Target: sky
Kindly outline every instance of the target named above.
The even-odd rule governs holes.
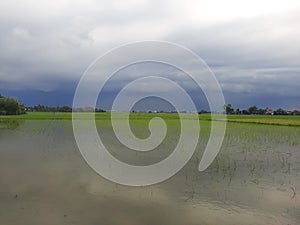
[[[226,103],[230,103],[236,108],[246,108],[252,105],[273,108],[300,109],[300,0],[254,0],[250,1],[228,0],[187,0],[183,1],[133,0],[116,1],[90,0],[1,0],[0,8],[0,93],[7,96],[15,96],[28,106],[40,104],[49,105],[72,105],[74,92],[82,75],[88,67],[97,57],[118,46],[137,41],[156,40],[176,43],[190,49],[202,58],[214,73],[222,88]],[[124,72],[108,85],[99,101],[100,107],[109,109],[114,98],[121,87],[132,79],[131,72],[138,74],[145,72],[146,66],[137,66]],[[207,109],[207,103],[199,91],[191,85],[184,85],[199,109]],[[140,102],[137,107],[142,110],[165,109],[163,101],[157,101],[153,98],[147,102]],[[187,81],[181,75],[180,81]],[[153,89],[154,85],[149,84],[148,88]],[[172,76],[172,71],[168,70],[169,75]],[[167,70],[161,70],[165,74]]]

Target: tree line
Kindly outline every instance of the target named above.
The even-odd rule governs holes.
[[[0,115],[17,115],[24,114],[25,112],[25,106],[18,100],[16,98],[6,97],[0,94]]]
[[[39,104],[38,105],[31,107],[26,107],[26,111],[33,112],[73,112],[71,111],[78,112],[94,112],[92,111],[99,112],[105,112],[105,110],[90,107],[78,108],[73,109],[72,107],[68,106],[47,106]]]
[[[6,97],[0,94],[0,115],[18,115],[26,113],[26,111],[39,112],[73,112],[71,111],[80,112],[104,112],[106,111],[98,108],[87,107],[73,109],[69,106],[47,106],[39,104],[35,106],[31,107],[26,107],[18,100],[16,98]],[[224,110],[226,114],[242,114],[246,115],[250,114],[253,115],[264,115],[268,114],[277,115],[300,115],[300,110],[288,111],[281,108],[274,110],[259,108],[255,105],[250,107],[246,109],[234,109],[231,104],[224,105]],[[204,113],[210,113],[204,110],[200,110],[199,114]]]
[[[87,107],[72,109],[72,107],[68,106],[47,106],[39,104],[35,106],[31,107],[26,107],[18,100],[16,98],[6,97],[0,94],[0,115],[17,115],[24,114],[27,112],[73,112],[71,111],[80,112],[104,112],[106,111],[98,108]]]
[[[292,111],[288,111],[281,108],[275,109],[277,110],[272,110],[268,108],[262,109],[264,108],[259,108],[255,105],[250,107],[247,109],[238,109],[240,108],[234,109],[231,104],[226,104],[224,107],[226,114],[235,114],[254,115],[264,115],[268,114],[273,115],[300,115],[300,111],[296,110]]]

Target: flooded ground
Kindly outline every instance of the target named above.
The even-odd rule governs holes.
[[[300,137],[300,127],[229,123],[222,149],[212,165],[205,172],[198,172],[197,166],[209,134],[209,121],[201,122],[201,136],[197,152],[183,170],[170,179],[162,183],[147,187],[127,187],[110,182],[95,173],[86,163],[79,152],[73,135],[71,120],[17,120],[0,122],[0,224],[12,225],[23,224],[79,224],[106,224],[138,225],[145,224],[199,225],[212,224],[272,224],[285,225],[300,224]],[[101,121],[97,123],[99,134],[114,156],[134,164],[149,164],[167,157],[175,145],[179,131],[177,122],[170,122],[167,138],[157,149],[148,153],[139,154],[123,147],[116,139],[108,123]],[[149,135],[142,124],[136,122],[132,127],[141,137]]]

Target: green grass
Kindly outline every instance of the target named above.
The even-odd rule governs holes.
[[[20,115],[10,115],[0,116],[0,119],[47,119],[53,120],[51,119],[70,119],[72,118],[72,114],[70,113],[61,113],[43,112],[28,112],[28,113]]]
[[[227,121],[232,122],[255,123],[258,124],[281,125],[296,126],[300,126],[300,116],[286,116],[288,115],[283,116],[279,116],[261,115],[228,115],[227,117]]]
[[[70,120],[72,119],[72,113],[67,113],[55,112],[57,113],[49,112],[28,112],[28,113],[21,115],[12,115],[0,116],[0,120],[3,119],[32,119],[36,120],[41,119],[46,119],[44,120],[52,119],[65,120],[63,119]],[[161,117],[165,119],[179,119],[178,114],[174,113],[131,113],[130,118],[133,119],[150,119],[157,116]],[[96,120],[108,120],[112,117],[110,112],[105,112],[103,113],[96,113],[95,116]],[[86,116],[84,115],[90,115],[87,113],[78,113],[82,119]],[[121,115],[123,114],[121,113],[117,113]]]
[[[248,123],[260,124],[277,125],[296,126],[300,126],[300,116],[279,116],[257,115],[227,115],[227,122]],[[0,116],[0,120],[3,119],[23,119],[36,120],[43,119],[50,120],[54,119],[61,120],[72,120],[72,113],[63,113],[41,112],[29,112],[23,115],[13,116]],[[177,113],[132,113],[129,118],[136,120],[140,119],[144,119],[148,120],[154,117],[161,117],[164,119],[178,119],[179,117]],[[96,113],[95,116],[96,120],[109,120],[112,113],[106,112],[104,113]],[[211,118],[210,114],[199,114],[199,120],[206,120],[210,122]],[[189,117],[189,114],[185,114],[184,117],[187,118]],[[81,113],[84,118],[85,113]]]

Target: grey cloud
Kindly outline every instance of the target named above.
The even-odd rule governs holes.
[[[238,103],[243,102],[236,98],[236,94],[241,94],[240,98],[250,99],[249,95],[259,101],[258,95],[292,98],[296,101],[300,99],[299,87],[300,81],[300,43],[300,8],[276,13],[244,18],[239,17],[228,20],[212,22],[206,22],[194,19],[188,13],[193,7],[193,1],[187,3],[166,1],[133,1],[134,7],[129,2],[107,1],[35,1],[1,1],[0,6],[0,89],[27,89],[51,91],[62,88],[61,83],[78,81],[81,75],[94,59],[117,45],[132,41],[147,39],[157,39],[175,42],[186,46],[195,52],[205,60],[215,73],[223,89],[226,93],[228,101],[232,99]],[[134,70],[125,72],[123,78],[116,79],[111,85],[109,91],[116,90],[136,76],[132,74],[147,74],[142,67]],[[197,89],[190,80],[173,71],[162,71],[168,77],[176,77],[179,84],[192,91]]]
[[[299,37],[300,39],[300,30],[297,28],[300,27],[300,7],[299,9],[281,14],[276,14],[265,16],[261,16],[256,18],[236,20],[209,26],[189,27],[183,27],[180,31],[169,35],[168,39],[184,44],[193,50],[206,60],[210,64],[243,67],[261,68],[274,66],[281,67],[285,65],[292,66],[299,66],[300,62],[299,54],[300,50]]]
[[[300,95],[299,90],[300,86],[300,59],[299,55],[300,49],[300,29],[299,14],[300,8],[295,10],[281,14],[276,14],[249,19],[231,21],[226,23],[197,28],[193,27],[187,27],[179,32],[172,33],[168,38],[185,45],[192,49],[208,63],[220,82],[228,101],[243,105],[243,100],[266,106],[272,103],[274,106],[274,99],[287,99],[293,99],[293,107],[297,107],[300,101]],[[276,103],[285,105],[282,100]]]
[[[224,91],[229,91],[235,93],[244,93],[267,94],[272,94],[284,96],[289,97],[294,96],[300,97],[298,89],[299,89],[300,79],[300,68],[289,69],[283,68],[254,70],[244,69],[239,70],[232,68],[228,69],[225,69],[221,72],[216,72],[217,76],[219,80],[222,85]]]

